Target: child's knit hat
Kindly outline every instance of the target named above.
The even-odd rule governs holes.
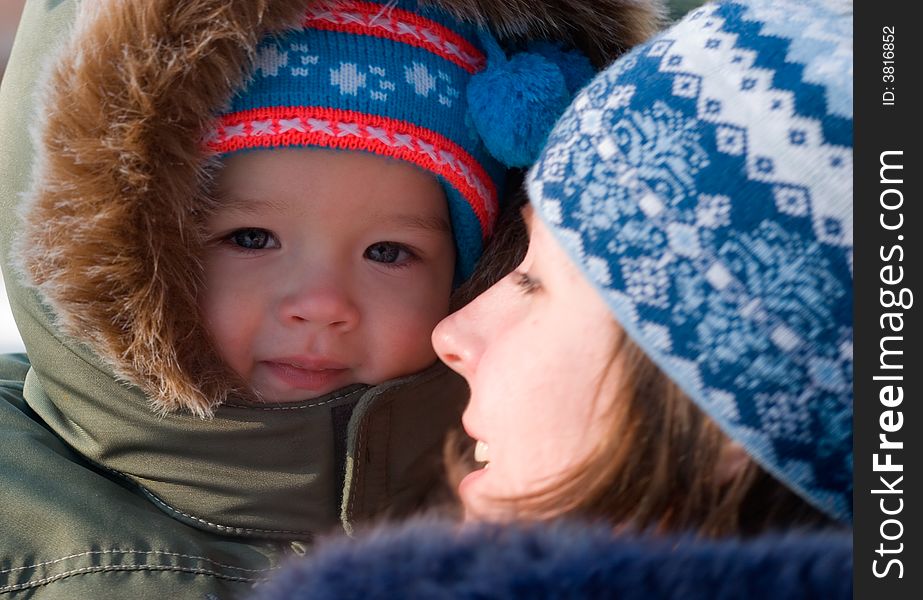
[[[365,151],[410,162],[437,175],[446,193],[457,250],[457,281],[470,275],[495,221],[507,167],[531,165],[554,122],[567,106],[573,93],[594,74],[588,59],[579,54],[540,44],[509,60],[489,33],[415,0],[330,0],[308,3],[302,28],[267,38],[259,46],[251,79],[235,98],[206,142],[213,152],[227,154],[247,149],[310,146]]]
[[[852,2],[775,0],[728,0],[700,7],[670,29],[620,59],[584,89],[553,130],[545,150],[528,177],[528,190],[535,209],[607,302],[621,326],[672,379],[765,469],[830,516],[848,521],[852,513],[852,382],[853,378],[852,221]]]

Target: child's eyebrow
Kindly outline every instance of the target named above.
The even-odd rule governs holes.
[[[448,221],[440,216],[398,215],[390,215],[381,219],[387,224],[402,227],[451,234],[452,231]]]
[[[257,214],[268,209],[275,211],[281,211],[287,206],[284,201],[271,198],[257,198],[246,196],[239,196],[232,193],[228,193],[221,196],[220,210],[225,210],[240,213],[245,215],[250,214]]]

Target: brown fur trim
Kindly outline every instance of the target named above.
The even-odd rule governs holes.
[[[304,10],[304,0],[208,0],[106,0],[88,8],[70,46],[64,49],[50,76],[40,147],[43,152],[21,245],[23,265],[29,277],[54,308],[64,333],[87,342],[123,379],[143,386],[158,411],[184,408],[204,416],[231,391],[225,370],[202,357],[215,355],[203,347],[204,333],[197,311],[196,292],[200,279],[198,213],[202,211],[203,161],[198,141],[214,113],[240,84],[250,55],[263,33],[298,21]]]
[[[98,0],[80,3],[78,25],[49,74],[40,125],[35,179],[25,211],[26,224],[17,246],[23,271],[56,313],[61,332],[87,343],[121,378],[143,388],[157,411],[187,410],[203,416],[242,387],[216,357],[198,313],[197,296],[202,277],[200,225],[213,204],[205,192],[209,186],[208,169],[199,142],[217,108],[223,106],[240,85],[258,42],[266,33],[299,23],[308,0]],[[572,40],[604,61],[653,32],[659,12],[642,0],[565,1],[559,2],[529,1],[443,0],[438,4],[466,19],[488,24],[500,34]]]

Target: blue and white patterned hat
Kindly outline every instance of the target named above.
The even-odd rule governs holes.
[[[565,86],[565,75],[582,74],[581,86],[594,72],[584,55],[551,49],[542,56],[528,55],[534,66],[521,77],[512,77],[504,53],[490,34],[433,6],[411,0],[324,0],[307,3],[303,26],[262,40],[249,81],[236,95],[205,143],[212,152],[223,155],[250,149],[309,146],[369,152],[409,162],[437,175],[446,194],[457,250],[457,281],[470,275],[498,215],[499,196],[508,166],[526,166],[509,164],[510,145],[526,146],[532,159],[575,91]],[[515,86],[524,84],[541,95],[528,109],[529,118],[511,119],[509,99],[496,97],[497,80]],[[522,136],[489,135],[502,122],[533,133],[524,145]],[[582,69],[553,62],[558,54]],[[522,71],[523,56],[509,63]]]
[[[624,329],[674,381],[765,469],[830,516],[849,522],[852,515],[852,382],[853,378],[852,219],[852,2],[772,0],[729,0],[703,6],[660,35],[620,59],[583,89],[554,129],[545,150],[528,177],[528,191],[536,211],[602,295]]]

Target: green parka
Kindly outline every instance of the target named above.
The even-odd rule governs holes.
[[[0,93],[0,251],[9,298],[30,358],[3,357],[0,369],[0,596],[51,598],[245,598],[253,586],[270,576],[287,554],[306,552],[315,536],[380,516],[400,516],[422,508],[441,488],[440,452],[446,430],[457,423],[467,394],[464,382],[439,364],[419,374],[372,387],[357,385],[304,403],[263,406],[239,398],[213,357],[196,317],[198,208],[207,171],[197,142],[211,114],[239,84],[258,40],[266,33],[297,21],[308,0],[29,0]],[[576,43],[600,65],[652,32],[658,21],[657,3],[638,0],[502,2],[447,0],[436,2],[507,37],[552,37]]]

